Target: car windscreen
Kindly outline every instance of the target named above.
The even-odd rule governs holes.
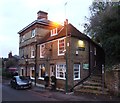
[[[22,81],[22,79],[18,77],[16,77],[16,81]]]

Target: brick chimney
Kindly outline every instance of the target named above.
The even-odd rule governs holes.
[[[42,18],[48,19],[48,13],[43,11],[38,11],[37,15],[37,19],[44,19]]]
[[[8,57],[8,58],[12,58],[12,52],[9,52]]]

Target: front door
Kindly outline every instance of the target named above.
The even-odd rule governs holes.
[[[50,78],[52,75],[56,76],[55,73],[55,66],[56,65],[52,64],[50,66]]]

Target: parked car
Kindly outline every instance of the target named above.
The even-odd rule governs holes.
[[[13,77],[10,82],[11,87],[15,88],[16,89],[22,89],[31,88],[32,87],[32,83],[31,80],[26,78],[22,76],[13,76]]]

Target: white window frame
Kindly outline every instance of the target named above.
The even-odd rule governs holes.
[[[61,79],[65,80],[66,78],[65,74],[66,76],[66,65],[64,64],[57,64],[56,67],[56,77],[57,79]],[[63,74],[63,77],[60,77],[60,72],[64,73]],[[59,70],[62,69],[62,71]],[[64,67],[59,67],[62,66]]]
[[[58,56],[60,56],[64,55],[65,47],[65,39],[63,38],[59,39],[58,38]],[[60,50],[59,45],[61,40],[64,40],[64,49],[62,53],[59,52]]]
[[[39,67],[39,78],[38,79],[44,80],[44,77],[41,76],[41,71],[43,68],[46,69],[45,66],[45,64],[40,64]],[[44,69],[44,71],[45,71],[45,70]]]
[[[40,47],[40,58],[44,58],[45,53],[45,44],[41,44]],[[43,48],[44,50],[42,50]],[[43,46],[43,47],[42,48],[42,46]]]
[[[36,33],[36,30],[34,28],[31,32],[31,38],[35,37]]]
[[[74,80],[79,80],[80,78],[80,64],[76,64],[78,63],[74,64],[73,68],[73,72]],[[78,73],[78,78],[75,78],[75,73]],[[75,65],[78,65],[78,68],[75,67]],[[75,71],[75,69],[78,69],[78,71]]]
[[[34,47],[31,47],[31,58],[34,58],[35,56],[35,51]],[[34,53],[33,54],[33,52],[34,52]]]
[[[55,28],[51,30],[51,36],[54,36],[58,34],[57,32],[57,28]]]

